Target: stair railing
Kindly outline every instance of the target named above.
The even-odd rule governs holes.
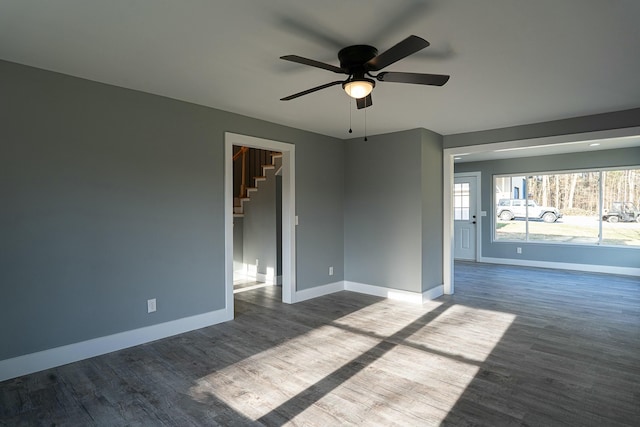
[[[248,197],[248,190],[255,185],[254,179],[264,175],[263,165],[273,164],[273,155],[280,153],[274,151],[245,147],[238,147],[238,151],[233,155],[234,173],[234,193],[236,193],[238,198],[242,199]],[[236,162],[240,162],[240,174],[237,173],[238,166]],[[241,182],[238,187],[238,180]]]
[[[249,151],[249,147],[240,147],[240,149],[233,157],[234,163],[238,158],[242,157],[241,164],[241,181],[239,194],[239,198],[243,198],[247,196],[246,175],[247,152]]]

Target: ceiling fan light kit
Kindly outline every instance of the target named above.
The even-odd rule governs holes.
[[[375,81],[367,78],[359,79],[354,78],[343,83],[342,86],[346,93],[351,97],[356,99],[360,99],[365,97],[369,95],[372,91],[375,86]]]
[[[411,35],[379,55],[375,47],[368,45],[356,45],[345,47],[338,52],[340,67],[295,55],[282,56],[281,59],[334,72],[338,74],[345,74],[349,77],[344,81],[338,80],[308,89],[280,99],[286,101],[340,84],[349,96],[356,99],[358,109],[366,108],[372,105],[372,98],[371,93],[375,86],[374,78],[379,81],[439,86],[443,85],[449,80],[449,75],[395,72],[381,72],[375,75],[371,72],[376,72],[429,46],[429,42],[415,35]]]

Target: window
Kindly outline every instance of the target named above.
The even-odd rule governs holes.
[[[640,169],[628,169],[624,170],[611,170],[602,172],[603,191],[602,236],[602,243],[607,245],[640,246],[640,200]]]
[[[610,245],[634,247],[640,248],[640,169],[594,170],[549,174],[494,176],[494,198],[495,204],[494,241],[518,241]]]
[[[469,220],[470,212],[470,197],[469,182],[463,183],[454,183],[454,220]]]

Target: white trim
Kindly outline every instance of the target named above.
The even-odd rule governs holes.
[[[444,285],[439,285],[431,289],[421,293],[365,284],[356,282],[346,281],[344,283],[344,290],[366,294],[396,300],[407,302],[414,304],[422,304],[426,301],[437,298],[443,294]]]
[[[295,145],[276,141],[232,133],[225,131],[225,260],[226,306],[233,314],[233,219],[232,215],[233,207],[233,166],[232,162],[233,150],[233,145],[237,145],[282,152],[282,261],[283,265],[282,278],[282,300],[286,303],[294,303],[296,285],[295,234]]]
[[[438,298],[443,295],[444,295],[444,285],[437,285],[437,286],[429,290],[423,292],[422,295],[422,302],[423,304],[429,301],[434,300]]]
[[[640,268],[587,264],[568,263],[517,259],[503,258],[481,257],[479,262],[497,264],[532,267],[548,268],[600,273],[636,276],[640,276]]]
[[[295,302],[299,302],[315,298],[334,293],[339,292],[344,290],[344,281],[339,281],[341,282],[336,282],[299,291],[296,292],[295,297]]]
[[[82,360],[142,344],[224,322],[234,319],[232,313],[225,309],[219,310],[136,329],[42,351],[0,361],[0,381],[1,381]]]
[[[225,133],[224,166],[224,182],[225,180],[224,195],[225,199],[224,206],[225,238],[225,308],[232,313],[233,319],[234,307],[233,278],[233,242],[234,238],[233,229],[233,209],[234,204],[233,199],[233,145]],[[245,274],[247,274],[246,263],[244,266]]]
[[[454,185],[454,156],[455,150],[449,150],[445,149],[443,152],[443,249],[443,289],[444,293],[450,295],[454,293],[454,250],[455,246],[454,239],[453,189]]]
[[[299,302],[342,291],[344,290],[354,292],[391,299],[398,300],[414,304],[422,304],[428,301],[438,298],[444,294],[444,289],[443,285],[438,285],[428,290],[421,293],[365,284],[356,282],[346,281],[340,281],[296,292],[295,301]]]
[[[271,274],[256,273],[255,277],[256,281],[261,282],[263,282],[270,285],[281,285],[282,283],[282,276],[275,276]]]

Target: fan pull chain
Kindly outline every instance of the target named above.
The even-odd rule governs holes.
[[[349,97],[349,105],[348,103],[349,108],[349,112],[350,124],[348,132],[350,135],[353,131],[352,130],[352,102],[353,98]]]
[[[368,141],[367,136],[367,110],[368,109],[364,108],[364,140],[365,142]]]

